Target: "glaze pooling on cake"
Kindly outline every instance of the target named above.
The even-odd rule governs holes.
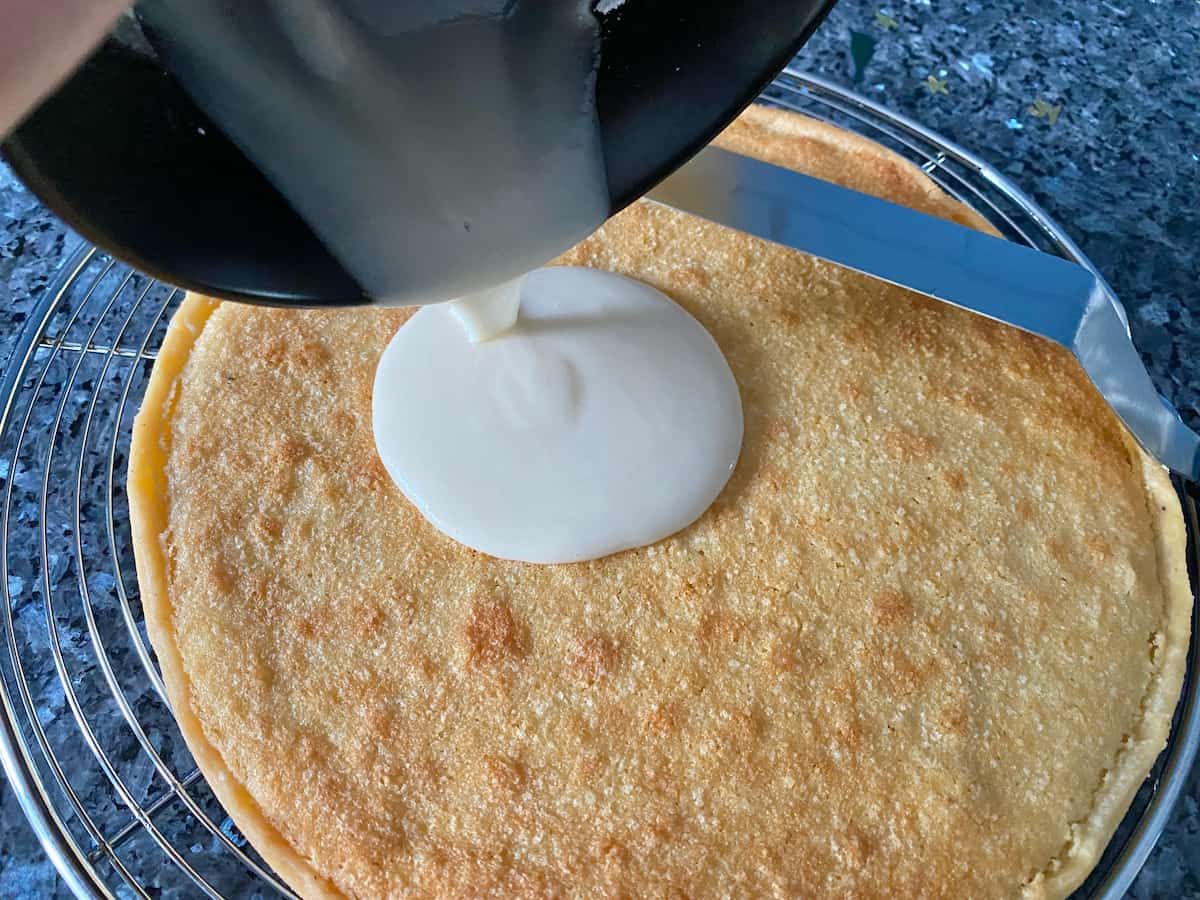
[[[502,558],[545,564],[581,562],[657,541],[693,523],[719,494],[733,472],[742,440],[742,417],[737,385],[718,346],[698,322],[663,293],[632,279],[591,268],[558,266],[533,271],[522,281],[520,318],[512,329],[479,344],[470,340],[454,307],[428,306],[415,313],[395,334],[381,356],[373,385],[372,420],[376,451],[397,486],[441,532],[471,548]]]

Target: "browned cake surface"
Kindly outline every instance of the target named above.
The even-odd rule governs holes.
[[[1189,610],[1180,511],[1164,475],[1134,446],[1067,354],[1040,340],[707,223],[639,203],[561,260],[631,274],[670,294],[712,331],[742,389],[746,438],[737,471],[716,504],[692,527],[653,546],[581,565],[537,566],[496,560],[462,547],[431,528],[391,484],[374,451],[369,409],[375,361],[406,312],[270,312],[190,298],[173,323],[136,426],[129,484],[143,603],[174,707],[199,764],[230,813],[272,865],[308,896],[1062,896],[1085,876],[1163,743],[1180,684]],[[960,221],[979,222],[909,166],[873,144],[795,116],[753,108],[720,142]]]

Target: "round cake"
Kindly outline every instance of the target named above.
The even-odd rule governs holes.
[[[182,733],[218,798],[261,855],[304,897],[1065,896],[1086,877],[1163,745],[1182,680],[1190,614],[1182,517],[1166,473],[1138,448],[1065,350],[1016,330],[663,207],[640,201],[558,261],[624,273],[665,292],[709,329],[737,377],[745,420],[744,448],[730,483],[700,520],[667,540],[591,562],[541,566],[498,560],[463,547],[430,526],[391,483],[374,450],[370,414],[375,364],[406,310],[290,311],[243,307],[189,295],[170,325],[135,426],[128,484],[139,580],[148,629]],[[871,142],[793,114],[753,106],[717,141],[720,145],[979,228],[987,226],[906,162]]]

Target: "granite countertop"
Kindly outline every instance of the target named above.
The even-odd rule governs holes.
[[[1159,387],[1194,427],[1200,427],[1200,312],[1200,91],[1200,2],[1193,0],[854,0],[843,0],[796,60],[801,67],[847,85],[922,122],[982,156],[1020,185],[1060,222],[1111,283],[1128,308],[1134,336]],[[7,287],[0,309],[0,364],[7,363],[21,326],[78,238],[49,215],[0,163],[0,278]],[[1185,794],[1131,893],[1138,898],[1200,897],[1200,773],[1193,772]],[[0,776],[0,897],[66,896],[29,829],[9,789]]]

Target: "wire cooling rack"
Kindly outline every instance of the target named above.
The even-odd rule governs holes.
[[[166,704],[163,686],[146,636],[133,565],[124,482],[130,429],[169,317],[181,299],[181,292],[141,275],[93,248],[84,248],[71,259],[26,328],[0,390],[0,713],[0,760],[28,819],[67,884],[79,897],[236,897],[293,896],[234,828],[195,767]],[[877,140],[917,163],[948,192],[983,213],[1008,237],[1089,265],[1074,244],[1034,203],[988,165],[920,126],[818,78],[788,69],[765,91],[761,100],[833,122]],[[1130,884],[1161,831],[1200,743],[1200,704],[1197,685],[1200,651],[1194,626],[1189,673],[1167,751],[1162,755],[1094,874],[1078,893],[1082,897],[1117,897]],[[1196,583],[1197,507],[1185,492],[1192,584]]]

